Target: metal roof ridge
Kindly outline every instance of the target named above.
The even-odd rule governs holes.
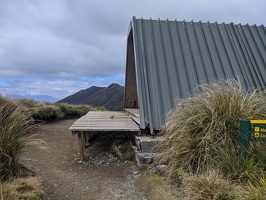
[[[157,21],[174,22],[181,22],[186,23],[188,22],[193,23],[210,24],[216,24],[218,25],[222,24],[226,25],[228,24],[232,25],[233,23],[233,25],[248,26],[254,26],[258,27],[262,26],[265,27],[264,24],[259,25],[255,23],[253,25],[249,25],[249,23],[245,24],[230,22],[218,22],[216,21],[212,22],[208,21],[206,22],[202,22],[200,19],[198,22],[194,22],[193,18],[192,20],[184,20],[186,19],[180,20],[174,19],[172,20],[168,18],[164,19],[158,18],[159,19],[154,19],[151,17],[148,19],[144,19],[143,17],[139,18],[138,18],[135,16],[133,16],[133,19],[140,20],[148,20]]]

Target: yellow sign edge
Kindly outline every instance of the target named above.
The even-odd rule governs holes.
[[[250,123],[253,124],[266,124],[266,120],[250,120]]]

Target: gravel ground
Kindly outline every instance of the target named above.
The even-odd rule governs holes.
[[[136,167],[131,161],[120,161],[116,159],[115,155],[109,152],[101,142],[92,143],[86,150],[88,159],[85,163],[80,162],[79,158],[77,136],[73,136],[68,129],[75,120],[63,120],[57,122],[40,125],[37,129],[35,138],[43,140],[46,144],[46,150],[42,149],[32,149],[23,154],[21,161],[28,168],[36,172],[37,176],[42,179],[45,190],[45,199],[52,200],[117,200],[143,200],[148,199],[147,195],[149,190],[149,185],[144,181],[142,176],[137,172]]]

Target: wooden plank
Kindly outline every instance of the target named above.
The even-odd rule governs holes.
[[[86,127],[75,127],[71,128],[72,130],[75,129],[75,131],[79,131],[81,130],[85,131],[89,132],[87,131],[103,130],[107,130],[112,131],[112,130],[117,131],[121,130],[122,132],[122,130],[125,131],[137,131],[140,129],[133,127],[114,127],[114,126],[112,127],[108,126],[104,127],[106,126],[103,126],[99,127],[101,126],[95,127],[88,126]]]
[[[98,128],[96,129],[90,128],[90,131],[97,132],[108,132],[112,131],[119,132],[139,132],[139,130],[135,129],[124,129],[118,128],[120,129],[111,128],[113,129],[103,128]],[[88,129],[86,128],[82,128],[84,129],[80,128],[75,129],[78,131],[88,131]]]
[[[88,123],[84,122],[79,122],[72,124],[75,125],[73,124],[78,125],[95,125],[100,124],[98,125],[103,125],[103,123],[110,125],[117,125],[115,124],[122,125],[126,125],[124,126],[131,124],[133,125],[131,126],[137,126],[134,124],[137,124],[133,121],[131,120],[133,119],[129,119],[133,122],[124,121],[126,122],[116,122],[118,123],[114,122],[103,121],[91,122],[86,122]]]
[[[84,116],[80,118],[75,122],[73,124],[69,129],[73,132],[78,131],[138,131],[140,130],[138,124],[133,121],[130,116],[128,116],[125,112],[109,111],[90,111]]]
[[[124,130],[133,131],[138,131],[139,129],[140,128],[130,127],[125,127],[111,126],[113,127],[107,126],[86,126],[80,127],[82,126],[78,126],[74,127],[71,127],[71,130],[79,131],[80,130],[86,131],[86,130],[88,131],[100,129],[103,130],[103,129],[106,130],[111,130],[109,131],[116,130],[122,130],[126,131]]]
[[[105,122],[105,124],[101,123],[78,123],[71,125],[74,126],[128,126],[132,125],[132,126],[136,127],[133,123],[133,126],[132,123],[126,123],[128,122],[124,123],[113,123]]]
[[[99,124],[100,125],[72,125],[70,128],[71,131],[75,131],[74,129],[78,127],[84,128],[88,128],[90,127],[94,128],[101,127],[111,127],[115,128],[113,127],[122,128],[135,129],[139,130],[139,127],[133,126],[130,125],[126,126],[113,125],[107,124],[103,125]]]
[[[90,124],[90,123],[81,124],[77,123],[78,124],[74,124],[70,127],[75,127],[79,126],[84,127],[82,126],[88,127],[93,126],[91,127],[104,126],[105,126],[122,127],[120,126],[124,127],[126,127],[130,126],[135,127],[137,126],[127,123],[119,123],[115,124],[111,123],[100,124],[102,123],[98,124],[94,123]]]

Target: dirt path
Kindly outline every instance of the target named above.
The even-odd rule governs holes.
[[[22,157],[22,163],[32,170],[36,172],[39,177],[43,180],[43,184],[45,188],[45,199],[56,200],[113,200],[117,199],[134,200],[141,200],[147,199],[147,185],[142,180],[141,176],[137,174],[135,166],[130,162],[121,162],[114,160],[110,162],[106,162],[106,157],[110,155],[105,151],[104,147],[94,144],[89,147],[90,157],[90,163],[79,163],[77,136],[72,136],[68,129],[75,120],[62,120],[55,123],[40,125],[37,132],[37,138],[41,139],[47,143],[47,150],[33,149],[25,153]]]

